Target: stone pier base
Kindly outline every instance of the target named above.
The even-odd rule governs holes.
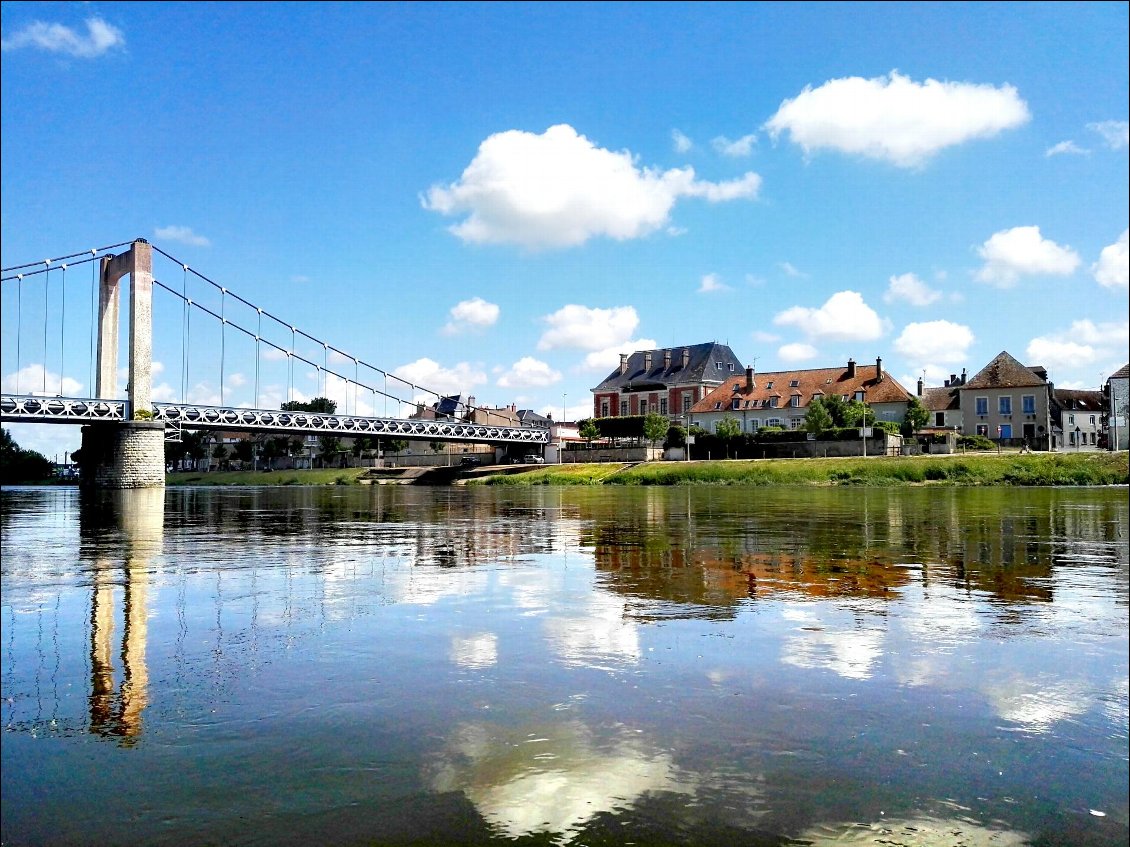
[[[102,489],[127,489],[156,488],[165,486],[164,423],[149,421],[129,421],[120,423],[98,423],[82,427],[82,448],[80,466],[80,485],[85,488]]]

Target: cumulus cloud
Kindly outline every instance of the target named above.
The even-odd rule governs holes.
[[[907,273],[897,276],[890,277],[888,288],[884,295],[885,302],[892,303],[898,301],[903,301],[915,306],[926,306],[938,301],[942,298],[942,293],[930,287],[913,273]]]
[[[860,293],[848,290],[835,293],[819,309],[795,306],[777,314],[773,320],[774,324],[782,326],[794,326],[812,339],[843,341],[874,340],[884,333],[884,322],[864,301]]]
[[[96,58],[116,48],[125,48],[125,38],[121,30],[96,17],[86,19],[86,32],[82,33],[64,25],[35,21],[7,38],[0,40],[0,47],[4,52],[24,48],[32,48],[83,59]]]
[[[1076,370],[1081,366],[1085,366],[1116,355],[1123,359],[1130,340],[1130,321],[1096,323],[1085,319],[1072,322],[1067,330],[1034,338],[1029,343],[1026,350],[1028,360],[1038,362],[1052,370]]]
[[[542,350],[569,348],[593,351],[600,350],[626,342],[639,325],[639,318],[633,306],[614,307],[609,309],[591,308],[574,304],[570,304],[541,319],[549,328],[544,332],[537,345]]]
[[[1105,144],[1111,149],[1117,150],[1126,147],[1130,144],[1130,122],[1109,120],[1100,122],[1087,123],[1087,129],[1097,133],[1101,136]]]
[[[809,344],[801,343],[792,343],[781,346],[778,350],[778,355],[781,360],[787,362],[797,362],[810,360],[814,358],[818,355],[817,349]]]
[[[943,320],[908,324],[894,343],[894,350],[914,365],[924,365],[930,363],[960,363],[966,359],[969,348],[975,340],[973,332],[966,326]]]
[[[500,307],[481,298],[477,297],[468,300],[463,300],[450,309],[451,320],[443,327],[443,334],[454,335],[472,329],[484,329],[495,324],[500,314]]]
[[[931,78],[920,84],[894,71],[887,76],[870,79],[856,77],[833,79],[816,88],[808,86],[796,97],[785,101],[763,127],[775,139],[784,132],[807,153],[826,148],[891,162],[900,167],[919,167],[940,150],[974,139],[993,137],[1001,131],[1023,125],[1031,118],[1027,106],[1014,87],[937,81]]]
[[[546,363],[528,356],[522,358],[513,364],[510,369],[497,380],[498,386],[506,388],[543,388],[560,381],[562,374],[553,369]]]
[[[1128,237],[1130,230],[1124,230],[1118,240],[1101,251],[1099,260],[1091,267],[1094,278],[1102,285],[1109,288],[1127,288],[1130,275],[1130,259],[1128,259]]]
[[[3,393],[16,394],[26,394],[31,393],[48,396],[83,397],[83,383],[74,379],[46,369],[41,363],[32,363],[4,376],[1,381]]]
[[[588,353],[584,358],[582,368],[586,370],[608,372],[619,366],[620,353],[631,353],[639,350],[658,349],[659,345],[656,340],[643,338],[625,340],[623,343]]]
[[[698,197],[713,202],[756,197],[762,180],[753,172],[731,181],[716,183],[697,180],[691,167],[661,171],[639,167],[631,152],[602,149],[567,125],[552,126],[540,135],[516,129],[488,136],[458,181],[448,186],[433,186],[422,199],[423,208],[446,215],[467,216],[449,229],[465,242],[517,244],[532,249],[576,246],[601,236],[617,240],[637,239],[666,227],[675,202],[684,197]]]
[[[1021,276],[1043,275],[1066,276],[1074,272],[1081,262],[1077,253],[1069,247],[1060,246],[1053,241],[1042,237],[1038,226],[1022,226],[995,233],[977,251],[986,264],[974,274],[977,280],[1002,288],[1014,287]]]
[[[1076,155],[1087,155],[1089,151],[1078,146],[1074,141],[1068,140],[1057,143],[1044,152],[1046,157],[1051,157],[1057,155],[1069,154]]]
[[[160,240],[177,242],[190,246],[206,247],[210,246],[209,238],[196,234],[190,227],[172,225],[165,227],[159,227],[155,229],[155,237]]]
[[[719,136],[712,140],[712,145],[716,151],[723,155],[736,158],[747,157],[752,153],[753,148],[757,141],[757,134],[749,134],[735,140],[731,140],[724,136]]]
[[[717,274],[710,273],[704,275],[701,279],[699,288],[697,290],[699,294],[731,291],[730,287],[721,282]]]
[[[693,141],[683,133],[677,129],[673,129],[671,133],[672,140],[675,151],[681,154],[688,152],[694,147]]]
[[[468,392],[477,385],[485,384],[488,380],[487,375],[480,368],[464,362],[458,363],[454,367],[446,368],[430,358],[424,357],[392,370],[393,375],[415,386],[444,395],[451,395]],[[396,393],[392,389],[390,384],[390,393]]]

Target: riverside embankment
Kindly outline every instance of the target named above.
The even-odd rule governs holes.
[[[477,468],[455,477],[455,484],[528,485],[868,485],[1045,486],[1124,485],[1130,483],[1128,453],[1093,452],[1056,454],[962,454],[943,456],[719,461],[577,464],[521,467]],[[345,469],[174,473],[167,476],[167,485],[349,485],[398,482],[391,474],[376,479],[368,468]]]

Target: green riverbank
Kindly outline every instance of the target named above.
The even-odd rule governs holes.
[[[1130,483],[1127,453],[1092,452],[1063,454],[962,454],[947,456],[712,461],[708,462],[656,462],[637,464],[570,464],[501,469],[496,475],[480,469],[474,477],[460,480],[461,484],[522,485],[860,485],[891,486],[924,484],[981,486],[1124,485]],[[167,475],[167,485],[362,485],[368,474],[367,468],[347,469],[181,473]]]

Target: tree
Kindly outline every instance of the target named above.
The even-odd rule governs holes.
[[[316,397],[309,401],[288,401],[281,404],[280,408],[284,411],[298,411],[325,414],[335,414],[337,402],[324,397]]]
[[[20,448],[7,429],[0,429],[0,481],[6,484],[15,483],[44,481],[53,477],[55,472],[54,464],[44,456],[36,451]]]
[[[912,397],[908,402],[907,410],[904,419],[904,430],[906,434],[913,435],[923,428],[929,421],[929,411],[925,408],[917,397]]]
[[[232,453],[234,458],[242,462],[249,462],[253,459],[254,449],[254,444],[250,438],[245,438],[236,442],[233,446]]]
[[[817,435],[833,426],[833,418],[823,400],[816,398],[809,405],[805,415],[804,426],[806,431]]]
[[[393,439],[385,442],[386,450],[391,450],[396,456],[398,458],[400,453],[408,447],[408,441],[401,439]]]
[[[319,447],[319,456],[322,462],[322,466],[325,467],[325,460],[326,456],[332,456],[341,450],[341,441],[340,437],[331,435],[324,435],[319,437],[318,441]]]
[[[665,437],[670,426],[669,422],[666,416],[655,413],[648,413],[644,419],[643,426],[644,437],[650,442],[650,446],[654,448],[656,442]]]
[[[216,459],[218,467],[222,469],[225,460],[228,454],[228,448],[219,440],[219,436],[217,436],[217,442],[214,447],[211,454],[212,458]]]
[[[736,436],[741,433],[741,426],[739,421],[735,418],[727,416],[718,422],[716,426],[715,433],[719,438],[728,439]]]
[[[592,418],[586,418],[580,422],[579,429],[579,434],[586,442],[587,446],[591,449],[591,444],[594,439],[600,436],[600,429]]]

